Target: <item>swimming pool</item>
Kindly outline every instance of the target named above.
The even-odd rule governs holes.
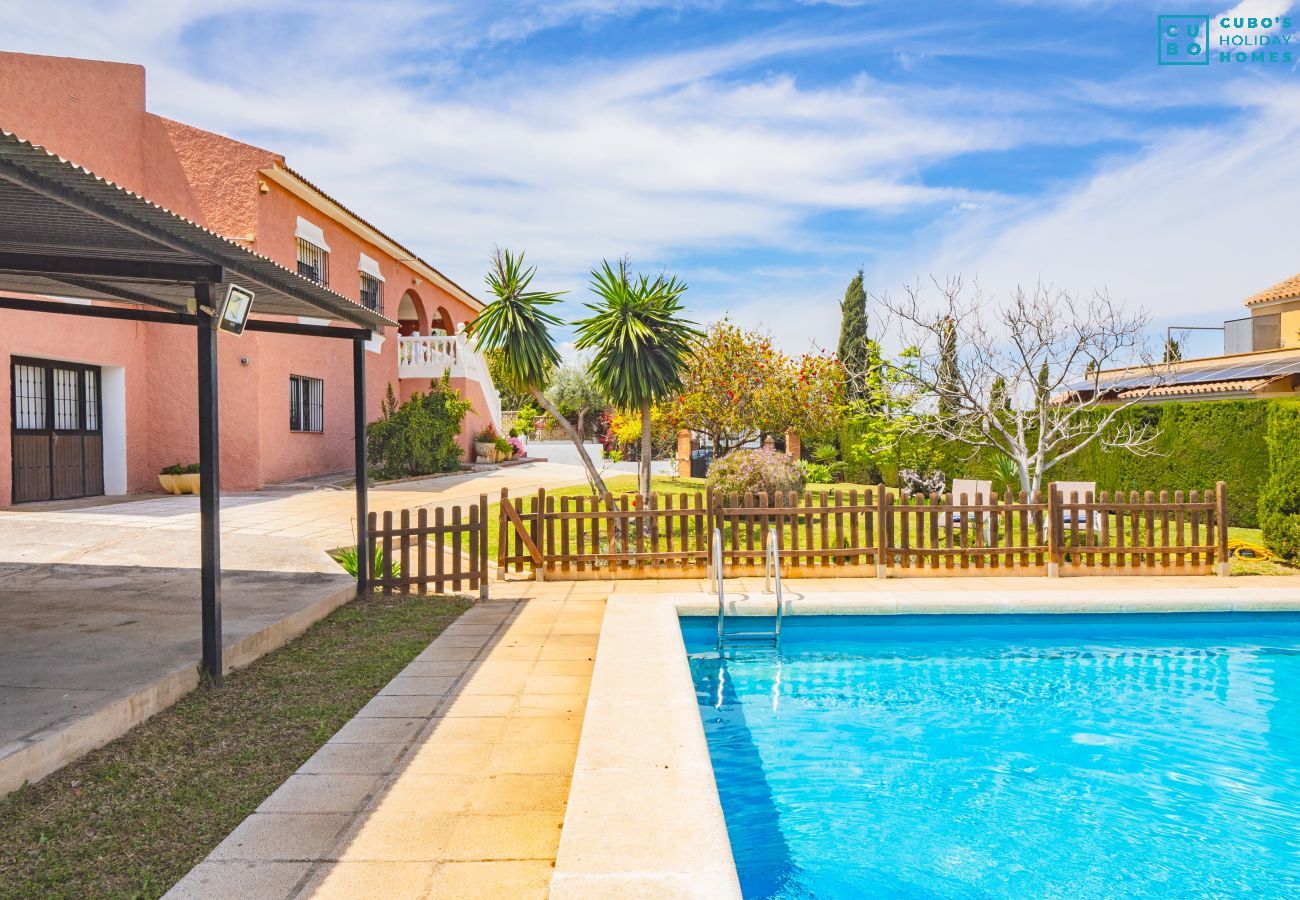
[[[942,897],[1295,896],[1300,889],[1300,615],[1292,613],[997,616],[791,617],[784,620],[782,648],[715,653],[716,618],[682,618],[682,628],[726,822],[745,897],[793,898],[876,896]]]

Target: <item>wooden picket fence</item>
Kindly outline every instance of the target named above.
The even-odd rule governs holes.
[[[767,494],[666,494],[554,498],[541,489],[533,496],[511,498],[502,490],[496,562],[499,578],[514,573],[544,579],[635,578],[694,578],[707,574],[713,529],[722,529],[724,573],[729,577],[762,574],[764,546],[771,527],[777,528],[779,553],[785,577],[910,576],[960,575],[1227,574],[1226,487],[1222,484],[1203,492],[1120,492],[1065,496],[1051,484],[1044,498],[1036,494],[893,496],[887,489]]]
[[[371,588],[385,594],[438,593],[478,591],[480,600],[488,599],[487,498],[485,494],[465,510],[460,506],[400,510],[396,520],[392,511],[368,513],[370,560],[382,551],[382,562],[372,574]]]

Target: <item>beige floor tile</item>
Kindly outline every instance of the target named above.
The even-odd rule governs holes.
[[[446,700],[443,694],[412,694],[408,695],[378,695],[357,712],[357,717],[368,718],[427,718],[432,716],[439,705]]]
[[[522,813],[497,815],[468,815],[458,817],[446,850],[446,858],[450,860],[491,860],[495,859],[516,860],[532,859],[553,860],[558,847],[563,815],[556,813]]]
[[[410,695],[439,696],[445,695],[456,682],[455,678],[447,676],[413,676],[399,675],[391,680],[380,692],[379,696],[406,696]]]
[[[167,895],[174,900],[285,900],[294,895],[296,886],[311,868],[312,864],[307,862],[263,862],[252,864],[241,861],[228,862],[209,860],[201,863],[189,872]]]
[[[423,718],[396,719],[392,718],[355,718],[343,725],[330,740],[331,743],[360,743],[364,744],[383,743],[408,743],[428,722]]]
[[[406,812],[386,811],[367,816],[340,845],[337,851],[337,859],[345,861],[439,861],[450,836],[454,818],[443,812]]]
[[[298,771],[304,774],[384,774],[393,770],[406,745],[389,743],[362,744],[326,743]]]
[[[586,709],[587,699],[586,695],[566,694],[532,694],[519,696],[515,717],[552,716],[557,714],[582,715]]]
[[[445,743],[460,743],[470,741],[484,741],[489,742],[499,740],[506,722],[506,717],[463,717],[445,718],[434,720],[432,729],[424,740],[425,745]]]
[[[511,714],[516,709],[517,697],[516,693],[502,694],[461,694],[453,692],[453,696],[447,702],[440,714],[443,717],[503,717]]]
[[[425,813],[458,813],[468,810],[471,798],[476,794],[484,778],[473,775],[443,774],[425,774],[408,770],[396,778],[379,799],[375,808],[385,815],[404,812]]]
[[[595,657],[595,649],[577,646],[558,645],[544,644],[541,649],[538,660],[580,660],[593,661]]]
[[[418,658],[405,668],[401,674],[412,676],[429,676],[458,677],[471,670],[472,662],[460,660],[431,660]]]
[[[376,862],[342,861],[321,864],[302,895],[317,900],[357,900],[361,898],[383,898],[387,900],[403,900],[427,896],[434,874],[434,864],[426,862]]]
[[[495,744],[491,742],[442,742],[419,747],[405,765],[404,771],[416,774],[434,774],[479,775],[487,772]]]
[[[277,814],[255,813],[244,820],[213,852],[210,858],[214,860],[273,860],[292,861],[322,859],[351,818],[346,814]]]
[[[488,770],[494,773],[539,774],[572,774],[577,750],[576,740],[568,743],[550,742],[500,743],[495,747]]]
[[[362,808],[380,784],[380,777],[373,775],[343,774],[293,774],[280,787],[258,807],[258,812],[269,813],[313,813],[352,812]]]
[[[503,773],[492,775],[485,779],[470,805],[470,812],[478,813],[546,812],[564,814],[571,778],[570,774],[513,774]]]
[[[558,675],[533,675],[528,678],[524,689],[526,693],[535,694],[585,694],[589,690],[590,682],[590,676]]]
[[[539,660],[533,670],[533,674],[540,675],[577,675],[590,676],[594,666],[594,660]]]
[[[574,715],[557,715],[544,717],[516,717],[507,721],[502,738],[503,742],[574,742],[578,740],[583,724],[583,717]]]
[[[440,865],[434,873],[430,897],[442,900],[540,900],[547,897],[553,867],[549,862],[535,861],[503,861],[499,862],[471,862],[447,863]]]

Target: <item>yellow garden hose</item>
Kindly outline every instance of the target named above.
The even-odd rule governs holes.
[[[1262,545],[1240,539],[1228,539],[1228,552],[1230,557],[1247,560],[1269,560],[1273,558],[1273,554]]]

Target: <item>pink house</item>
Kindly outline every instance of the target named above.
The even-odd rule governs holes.
[[[164,207],[399,321],[401,327],[373,333],[367,366],[369,416],[376,417],[389,384],[403,399],[444,373],[473,407],[460,438],[468,451],[472,433],[488,422],[500,425],[499,399],[482,358],[460,331],[482,306],[478,300],[427,262],[305,179],[275,153],[149,113],[145,103],[145,72],[140,66],[0,52],[0,126]],[[158,490],[157,472],[162,466],[197,461],[194,343],[167,339],[167,324],[97,320],[93,332],[78,319],[0,309],[0,392],[9,400],[0,407],[0,506],[29,501]],[[222,333],[219,339],[223,488],[248,491],[279,481],[350,470],[352,460],[351,360],[307,337],[247,332],[239,336]],[[89,304],[71,286],[64,302]],[[61,441],[80,448],[76,454],[53,452]]]

